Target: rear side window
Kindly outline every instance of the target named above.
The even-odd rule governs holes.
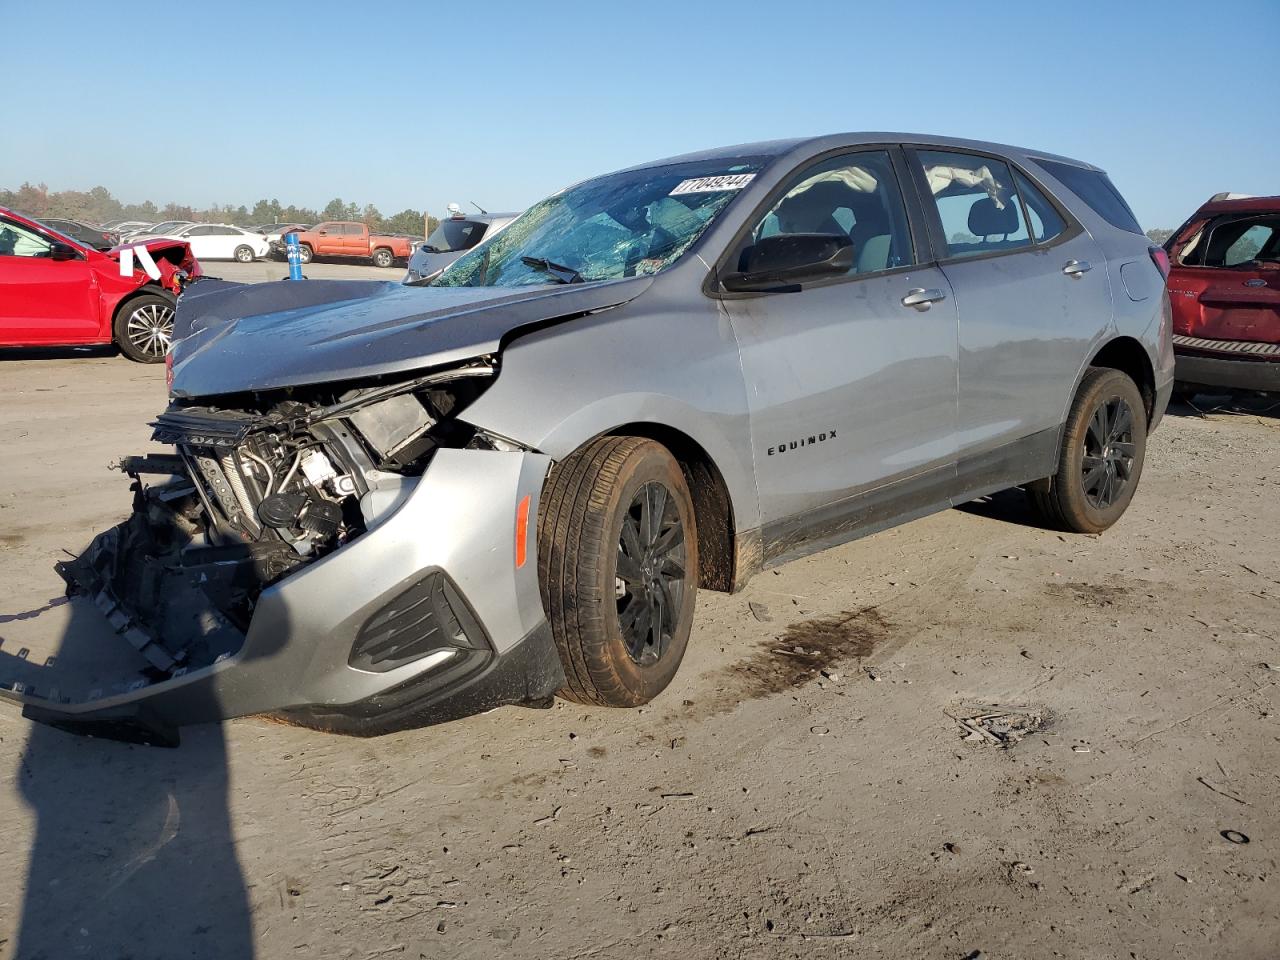
[[[1030,246],[1032,241],[1025,222],[1012,171],[1005,162],[989,157],[938,151],[918,151],[917,156],[921,165],[941,223],[948,257],[971,256],[1008,251]]]
[[[1280,237],[1280,217],[1267,217],[1232,220],[1218,223],[1211,228],[1203,259],[1203,265],[1209,267],[1228,267],[1247,266],[1258,260],[1275,260],[1280,253],[1277,248]]]
[[[1069,164],[1037,158],[1037,163],[1064,184],[1104,220],[1117,228],[1140,235],[1144,233],[1131,209],[1105,173],[1086,169]]]
[[[1014,181],[1018,191],[1024,202],[1030,220],[1032,237],[1038,243],[1046,242],[1056,237],[1066,230],[1066,224],[1057,210],[1043,193],[1018,171],[1014,171]]]

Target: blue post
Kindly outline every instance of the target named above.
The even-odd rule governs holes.
[[[302,272],[302,263],[299,245],[297,240],[296,233],[290,232],[285,237],[290,280],[298,280],[305,279]]]

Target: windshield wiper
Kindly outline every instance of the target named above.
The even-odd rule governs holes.
[[[546,273],[556,281],[563,284],[584,282],[582,275],[574,268],[554,262],[546,258],[527,256],[520,257],[522,263]]]

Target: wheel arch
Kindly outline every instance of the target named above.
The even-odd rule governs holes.
[[[693,502],[697,529],[700,588],[720,592],[733,592],[740,584],[740,566],[737,550],[738,542],[733,501],[723,475],[712,457],[699,442],[679,429],[657,422],[630,422],[611,429],[599,436],[635,436],[652,440],[664,446],[676,460],[685,476]]]
[[[1156,386],[1154,368],[1146,349],[1139,340],[1129,336],[1121,335],[1106,342],[1094,353],[1086,367],[1101,367],[1119,370],[1127,375],[1135,382],[1142,396],[1149,425],[1154,417],[1156,398]]]
[[[111,312],[110,321],[110,328],[113,340],[116,323],[122,312],[131,302],[143,296],[160,296],[166,299],[176,308],[177,298],[168,290],[156,283],[148,283],[137,288],[118,300]]]

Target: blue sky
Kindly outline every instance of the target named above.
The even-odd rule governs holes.
[[[1280,44],[1280,1],[1139,3],[821,2],[522,2],[377,4],[348,2],[139,4],[0,0],[7,91],[0,103],[0,188],[41,181],[54,190],[104,185],[124,201],[251,204],[262,196],[316,208],[336,196],[391,212],[473,200],[490,209],[518,209],[582,177],[690,150],[762,139],[852,130],[907,130],[1012,142],[1078,157],[1108,169],[1146,227],[1173,227],[1216,190],[1280,194],[1280,117],[1272,82]]]

